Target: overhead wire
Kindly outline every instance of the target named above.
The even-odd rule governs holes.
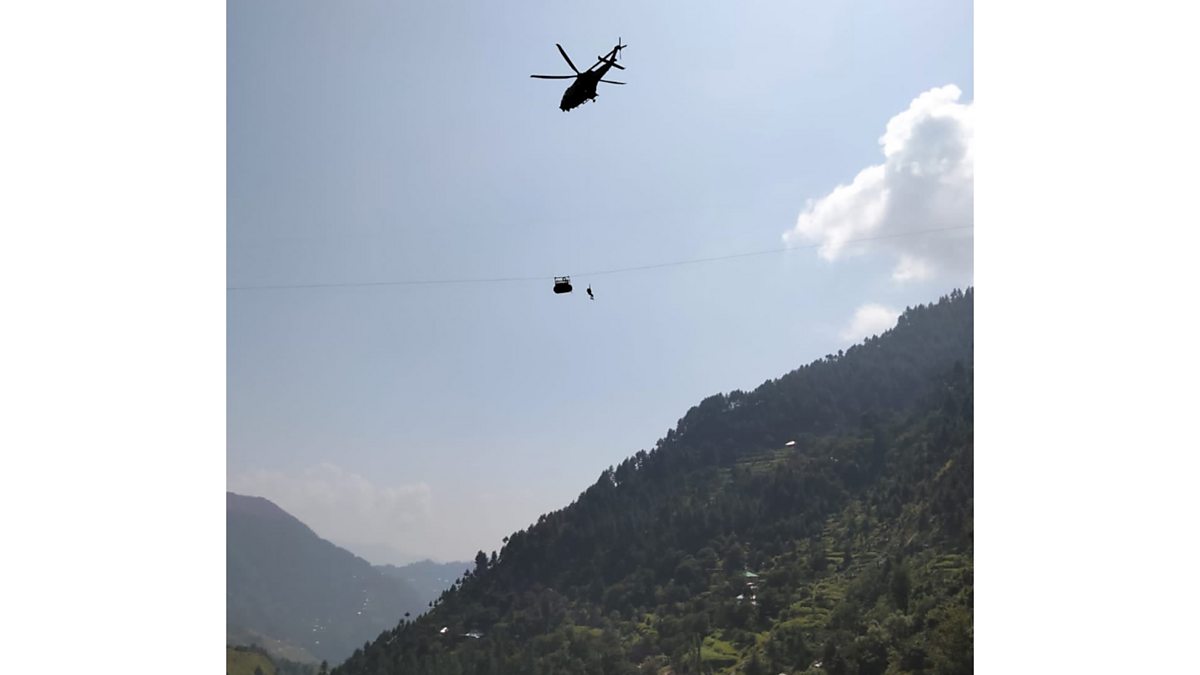
[[[567,275],[557,274],[530,276],[399,280],[379,281],[310,283],[230,286],[226,291],[246,291],[333,288],[468,284],[508,283],[515,282],[545,281],[558,276],[593,277],[712,262],[819,248],[825,244],[812,244],[799,246],[787,246],[764,250],[732,254],[591,271]],[[844,240],[842,244],[848,244],[883,240],[960,230],[973,229],[973,224],[920,230]]]

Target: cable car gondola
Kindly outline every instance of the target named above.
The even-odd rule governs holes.
[[[569,276],[564,276],[562,277],[555,277],[553,291],[557,294],[569,293],[572,292],[573,288],[570,282]]]

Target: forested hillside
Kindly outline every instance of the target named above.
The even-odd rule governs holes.
[[[655,446],[609,468],[572,504],[511,535],[501,551],[477,556],[473,570],[446,591],[428,614],[389,630],[333,671],[340,674],[659,673],[964,673],[972,671],[973,431],[973,293],[970,289],[906,311],[893,330],[745,392],[711,396],[692,409]]]

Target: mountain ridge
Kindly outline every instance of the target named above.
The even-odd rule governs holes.
[[[382,574],[403,580],[417,593],[421,602],[428,604],[435,600],[473,564],[468,561],[439,563],[426,559],[398,566],[389,564],[375,566]]]
[[[342,660],[356,647],[395,623],[405,612],[416,613],[423,607],[415,592],[399,579],[385,577],[363,559],[319,537],[311,528],[267,499],[227,493],[227,639],[237,642],[258,642],[283,657],[297,661]]]

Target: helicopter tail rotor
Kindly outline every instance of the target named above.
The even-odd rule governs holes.
[[[605,62],[620,70],[625,70],[625,68],[617,63],[618,58],[621,50],[629,45],[622,44],[620,36],[617,44],[613,49],[608,56],[598,56],[597,58],[599,62]]]

